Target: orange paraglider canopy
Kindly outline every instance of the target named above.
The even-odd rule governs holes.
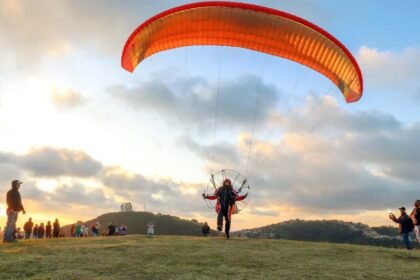
[[[161,13],[151,18],[138,27],[127,40],[122,56],[122,67],[131,73],[143,59],[162,51],[186,46],[205,45],[227,46],[244,48],[288,59],[307,66],[329,78],[342,92],[347,102],[355,102],[361,98],[363,90],[363,81],[360,69],[356,61],[347,48],[329,33],[317,26],[301,18],[278,10],[250,4],[231,2],[210,1],[212,2],[201,2],[180,6]]]

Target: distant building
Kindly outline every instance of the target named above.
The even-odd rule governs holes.
[[[133,211],[133,207],[131,203],[129,202],[127,203],[125,203],[121,204],[120,209],[121,207],[121,212],[131,212]]]

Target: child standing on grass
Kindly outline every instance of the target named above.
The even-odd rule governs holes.
[[[203,236],[208,236],[210,233],[210,228],[207,222],[205,222],[202,228],[202,232]]]
[[[147,235],[149,236],[153,236],[154,234],[154,224],[151,222],[149,222],[147,226]]]
[[[88,237],[89,233],[89,229],[87,225],[84,225],[83,234],[84,237]]]

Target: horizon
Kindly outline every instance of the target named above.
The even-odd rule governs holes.
[[[147,211],[207,222],[215,229],[216,213],[206,207],[200,194],[206,189],[211,173],[223,169],[234,169],[248,176],[251,187],[251,200],[245,209],[233,217],[232,231],[253,228],[295,219],[310,220],[339,220],[364,223],[370,226],[395,225],[388,217],[388,208],[396,214],[402,205],[410,211],[415,200],[419,199],[420,151],[417,146],[420,135],[420,63],[420,19],[414,12],[420,8],[418,1],[406,1],[404,5],[390,1],[355,1],[344,3],[329,1],[240,1],[274,8],[303,18],[323,28],[343,43],[355,57],[363,74],[365,86],[363,96],[359,102],[347,104],[338,89],[324,76],[299,64],[273,56],[238,48],[205,46],[181,48],[156,54],[144,60],[132,74],[121,68],[121,54],[128,36],[143,22],[160,12],[192,1],[162,1],[151,4],[145,0],[125,2],[125,6],[100,1],[74,2],[65,0],[56,2],[0,0],[0,190],[4,198],[13,178],[23,181],[21,193],[27,215],[19,214],[18,227],[31,217],[36,224],[58,218],[63,225],[91,219],[105,213],[117,211],[122,203],[131,202],[135,211],[145,207]],[[0,203],[0,226],[6,225],[5,198]],[[216,122],[214,109],[217,91],[221,94]]]

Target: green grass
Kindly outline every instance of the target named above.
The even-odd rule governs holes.
[[[339,279],[416,279],[420,274],[420,252],[410,252],[402,250],[363,246],[271,240],[236,239],[228,240],[216,238],[180,237],[161,236],[150,238],[143,236],[128,236],[124,237],[74,239],[31,241],[23,241],[11,244],[0,244],[0,279],[171,279]]]

